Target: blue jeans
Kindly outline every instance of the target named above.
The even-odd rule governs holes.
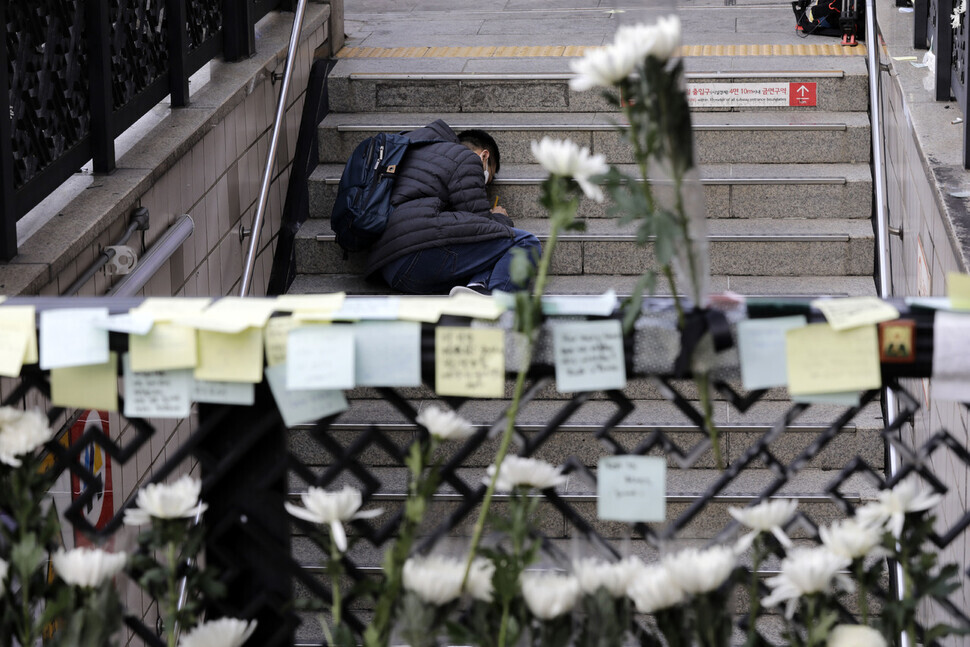
[[[430,294],[447,293],[453,286],[477,283],[485,285],[489,291],[496,290],[511,291],[515,289],[510,272],[512,249],[523,248],[534,262],[541,252],[541,246],[537,238],[529,232],[512,228],[513,237],[496,239],[475,243],[458,244],[426,249],[407,255],[388,264],[380,270],[385,280],[393,289],[406,293],[417,294]]]

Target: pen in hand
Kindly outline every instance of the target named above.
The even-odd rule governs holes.
[[[494,210],[498,205],[498,196],[496,196],[494,201],[493,208]]]

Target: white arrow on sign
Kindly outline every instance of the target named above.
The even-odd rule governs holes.
[[[804,85],[801,85],[796,91],[796,93],[803,96],[809,92],[808,88]]]

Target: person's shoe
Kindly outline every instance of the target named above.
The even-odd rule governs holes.
[[[466,286],[456,286],[451,289],[448,296],[454,296],[458,294],[468,294],[489,295],[491,294],[485,285],[478,283],[473,283]]]

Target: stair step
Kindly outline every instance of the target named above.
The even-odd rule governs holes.
[[[339,60],[329,76],[330,109],[339,112],[375,112],[379,111],[420,112],[433,105],[445,112],[592,112],[613,110],[598,91],[572,92],[567,85],[573,75],[570,65],[577,58],[568,56],[511,58],[477,57],[444,59],[413,55],[423,53],[411,50],[409,56],[372,58],[346,58]],[[804,112],[831,111],[866,111],[868,107],[867,71],[864,57],[819,57],[777,56],[754,59],[746,56],[692,56],[684,58],[686,83],[816,83],[817,105],[798,109]],[[694,111],[720,111],[725,109],[708,108]]]
[[[867,220],[740,220],[726,219],[709,221],[709,241],[711,273],[717,275],[772,276],[867,276],[872,274],[874,259],[872,226]],[[558,275],[639,275],[654,265],[650,249],[637,247],[633,226],[625,226],[612,219],[587,220],[587,232],[561,234],[553,258],[550,273]],[[363,271],[365,258],[361,254],[345,260],[343,252],[335,243],[328,220],[308,220],[301,228],[296,237],[296,267],[298,273],[343,274]],[[543,241],[548,235],[549,221],[518,219],[515,226],[534,233]]]
[[[870,277],[823,277],[806,276],[784,277],[733,277],[716,275],[711,278],[711,292],[716,294],[730,291],[752,298],[806,297],[817,296],[876,296],[874,280]],[[379,279],[369,280],[358,274],[298,274],[288,290],[288,294],[323,294],[343,291],[350,295],[398,295]],[[547,295],[601,294],[612,288],[621,297],[629,296],[633,291],[637,277],[625,276],[551,276],[547,284]],[[666,284],[658,284],[656,292],[658,296],[669,296],[669,290]]]
[[[753,163],[868,163],[870,152],[870,132],[867,114],[858,112],[824,112],[806,113],[755,111],[731,113],[698,113],[693,116],[696,164]],[[609,163],[632,163],[631,150],[615,130],[616,113],[392,113],[353,114],[330,113],[318,129],[320,162],[343,164],[361,140],[378,132],[395,132],[412,130],[441,118],[456,131],[468,128],[480,128],[490,132],[499,145],[504,163],[534,163],[530,142],[546,136],[571,139],[595,153],[604,153]]]
[[[703,165],[699,170],[704,192],[708,218],[871,218],[872,180],[870,166],[863,164],[797,164],[781,166],[774,164]],[[496,197],[514,218],[540,218],[548,215],[539,203],[541,184],[548,175],[538,164],[503,164],[499,175],[490,187],[490,201]],[[344,164],[320,164],[309,177],[310,216],[318,218],[330,218]],[[584,218],[600,218],[607,216],[608,203],[599,204],[587,199],[581,207]],[[658,198],[670,189],[670,182],[656,181],[655,185]],[[622,171],[635,177],[639,174],[632,165],[620,165]]]

